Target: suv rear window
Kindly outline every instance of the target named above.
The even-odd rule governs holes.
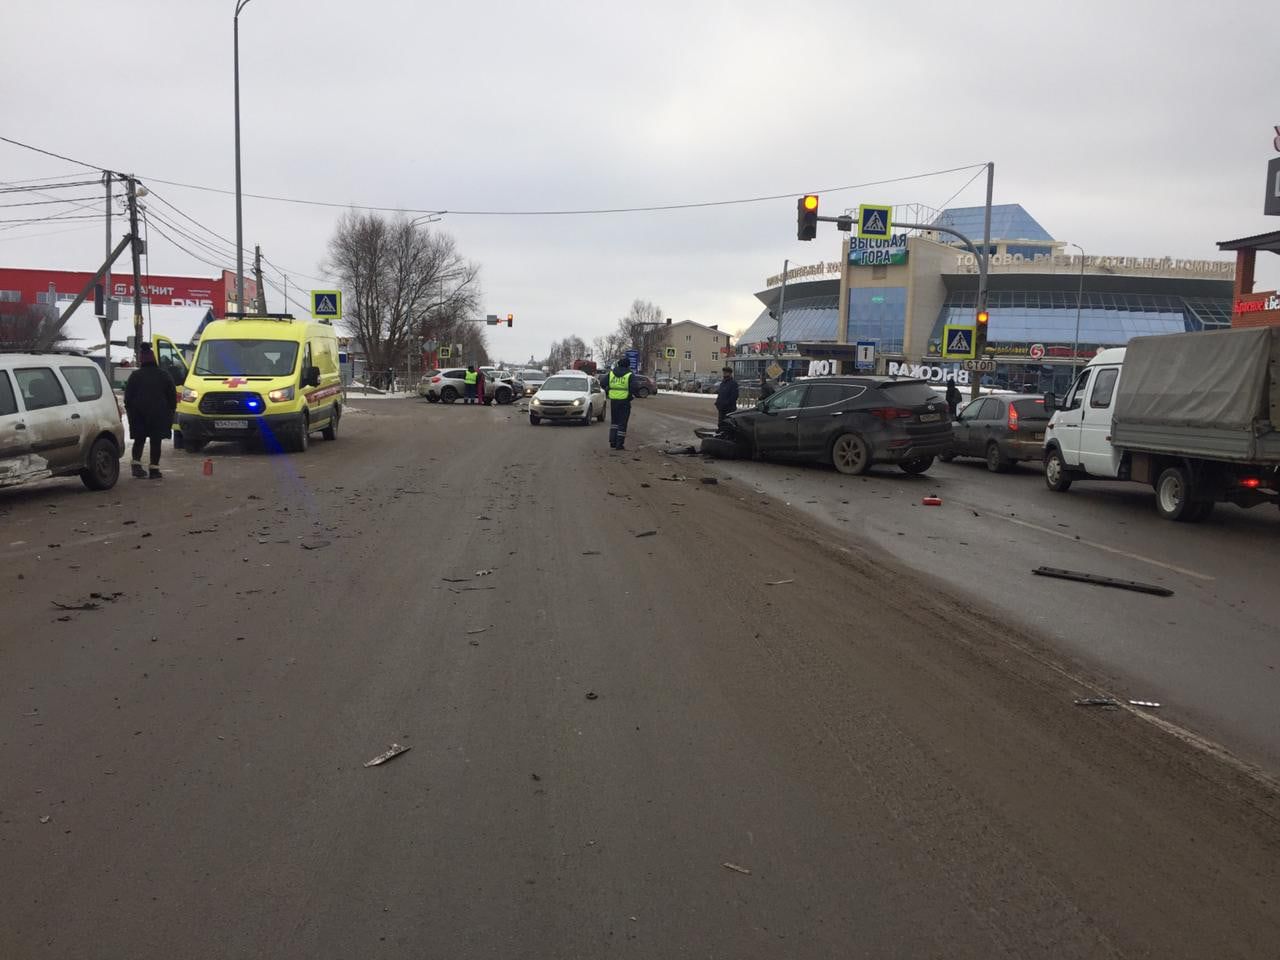
[[[1019,418],[1030,419],[1048,419],[1048,415],[1045,411],[1043,399],[1019,399],[1011,403]]]
[[[101,397],[103,392],[102,380],[97,367],[81,366],[63,366],[61,371],[77,400],[83,402],[95,400]]]
[[[939,401],[934,388],[925,383],[913,382],[906,383],[889,383],[882,386],[880,390],[896,404],[905,407],[911,407]]]

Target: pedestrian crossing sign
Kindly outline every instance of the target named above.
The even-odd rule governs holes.
[[[312,290],[311,295],[311,312],[314,319],[335,320],[342,318],[341,299],[341,291],[333,290]]]
[[[450,359],[452,355],[452,352],[450,347],[446,345],[439,348],[438,354],[440,359]]]
[[[944,325],[943,356],[949,359],[974,359],[976,355],[976,332],[974,326]]]
[[[676,348],[672,347],[666,347],[665,350],[665,359],[675,359],[677,354]]]
[[[892,207],[880,205],[860,205],[859,209],[857,237],[865,239],[891,240],[891,219]]]

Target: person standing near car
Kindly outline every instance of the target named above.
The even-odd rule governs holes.
[[[601,376],[602,385],[606,390],[610,406],[611,423],[609,436],[611,449],[624,450],[626,431],[631,411],[631,400],[635,392],[635,381],[629,366],[625,358],[619,358],[612,369]]]
[[[722,379],[717,389],[717,396],[715,404],[718,415],[718,429],[724,430],[726,416],[736,411],[739,394],[739,385],[734,377],[732,368],[727,365],[722,368]]]
[[[131,470],[134,478],[160,479],[162,474],[159,468],[162,441],[170,437],[177,400],[175,384],[169,374],[157,365],[150,342],[139,346],[139,367],[130,375],[125,388],[125,408],[133,441]],[[141,460],[144,444],[150,441],[150,472],[144,470]]]
[[[961,402],[962,396],[955,382],[954,377],[948,377],[945,395],[945,400],[948,407],[951,419],[955,419],[959,403]]]
[[[761,400],[766,399],[775,392],[775,388],[769,379],[767,373],[761,372],[760,397]]]
[[[474,404],[476,401],[477,393],[478,373],[473,363],[469,364],[464,377],[465,392],[464,399],[464,404]]]
[[[476,372],[476,396],[477,402],[481,405],[488,405],[485,396],[485,375],[483,369],[477,367]]]

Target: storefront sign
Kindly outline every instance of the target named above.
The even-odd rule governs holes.
[[[957,385],[967,385],[970,381],[970,373],[957,363],[943,364],[932,364],[925,362],[915,364],[908,362],[889,361],[886,368],[888,375],[923,379],[933,383],[945,383],[947,379],[954,378]]]
[[[838,276],[841,272],[841,264],[837,261],[821,262],[805,266],[793,267],[786,271],[786,278],[788,283],[802,279],[808,279],[819,278],[833,275]],[[783,274],[767,277],[766,287],[773,287],[782,284]]]
[[[1243,295],[1236,300],[1233,310],[1232,326],[1245,327],[1280,325],[1280,294],[1273,291]]]
[[[874,265],[898,265],[907,263],[907,235],[899,234],[884,240],[869,240],[855,237],[850,239],[849,250],[849,264],[857,266]]]
[[[1083,258],[1083,268],[1104,272],[1109,270],[1138,271],[1153,273],[1179,272],[1200,274],[1225,279],[1235,278],[1235,261],[1227,261],[1115,256],[1087,256]],[[1082,268],[1081,257],[1075,255],[1053,254],[1037,254],[1031,257],[1016,253],[992,255],[990,259],[991,267],[1014,266],[1040,266],[1077,272]],[[969,273],[977,272],[977,260],[972,254],[957,254],[956,265],[959,271]]]
[[[1078,360],[1086,360],[1092,358],[1104,346],[1096,344],[1080,344],[1077,351],[1074,344],[1032,343],[989,341],[985,344],[985,356],[1003,359],[1024,360],[1043,363],[1071,362],[1073,353]],[[941,341],[931,340],[927,351],[931,357],[943,355]]]

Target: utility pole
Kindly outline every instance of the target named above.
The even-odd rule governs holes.
[[[112,184],[113,178],[112,171],[104,171],[105,193],[105,252],[108,264],[103,279],[105,317],[100,318],[100,326],[104,335],[104,366],[108,384],[114,386],[110,340],[112,320],[110,308],[111,298],[111,278],[110,261],[112,250]]]
[[[261,252],[260,245],[255,245],[255,252],[254,269],[257,288],[257,295],[255,298],[255,309],[261,314],[265,314],[267,311],[265,300],[265,287],[263,279],[261,263]]]
[[[978,259],[979,275],[977,299],[977,314],[988,314],[987,308],[991,234],[991,214],[993,190],[994,162],[987,163],[986,200],[984,214],[984,232],[982,254]],[[975,323],[974,339],[975,343],[975,358],[979,360],[985,359],[987,339],[987,324]],[[975,371],[971,383],[971,398],[977,398],[980,394],[981,372]]]
[[[783,350],[782,335],[783,314],[785,299],[787,276],[789,265],[789,259],[785,259],[776,318],[775,361],[781,368],[781,355]]]
[[[137,188],[136,179],[131,175],[125,179],[128,205],[129,210],[134,291],[134,315],[135,363],[140,364],[140,352],[143,341],[143,323],[140,257],[142,250],[142,242],[138,233],[137,198],[136,194]]]

